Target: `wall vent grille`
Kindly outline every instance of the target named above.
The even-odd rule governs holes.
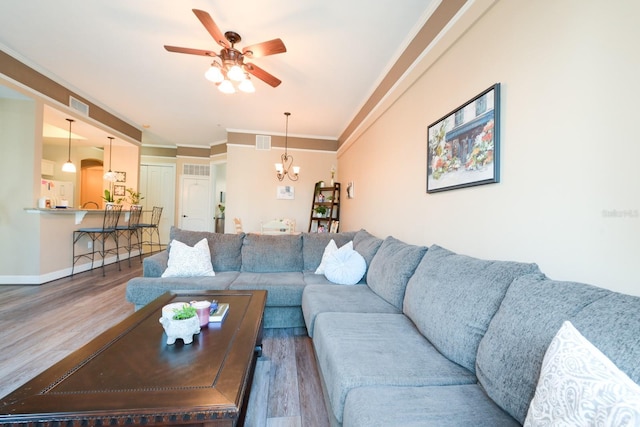
[[[210,176],[210,165],[190,164],[183,164],[183,175],[196,176]]]
[[[69,100],[69,104],[70,108],[71,108],[83,114],[83,115],[88,116],[89,114],[89,105],[77,99],[70,95]]]
[[[267,135],[256,135],[256,150],[270,150],[271,148],[271,136]]]

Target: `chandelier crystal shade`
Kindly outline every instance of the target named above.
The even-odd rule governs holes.
[[[66,119],[69,123],[69,130],[68,151],[68,161],[63,164],[62,169],[63,172],[76,173],[76,169],[75,165],[71,162],[70,156],[71,150],[71,126],[74,121],[73,119],[66,118],[68,119]]]
[[[282,181],[286,175],[291,181],[297,181],[299,177],[300,167],[298,166],[293,166],[293,156],[289,155],[287,151],[288,141],[288,121],[291,114],[290,112],[285,112],[286,119],[285,142],[285,152],[281,156],[281,163],[276,163],[275,166],[276,171],[276,175],[279,181]]]
[[[103,179],[110,182],[116,182],[117,178],[117,174],[111,170],[112,150],[112,142],[114,138],[115,137],[108,137],[109,141],[109,145],[110,149],[109,154],[109,168],[108,172],[104,174]]]

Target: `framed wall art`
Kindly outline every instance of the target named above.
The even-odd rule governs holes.
[[[115,171],[116,177],[116,182],[126,182],[126,172],[122,171]]]
[[[126,189],[124,185],[114,185],[113,190],[113,196],[119,196],[123,197],[126,196]]]
[[[479,185],[499,182],[500,83],[496,83],[472,99],[440,119],[428,126],[427,169],[427,193],[431,193]]]

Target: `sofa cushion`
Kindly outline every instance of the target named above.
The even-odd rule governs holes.
[[[318,314],[324,312],[379,313],[400,313],[399,309],[386,301],[376,294],[366,285],[349,286],[331,285],[307,285],[303,291],[302,300],[302,308],[308,335],[313,338],[313,333],[315,320]]]
[[[299,272],[303,271],[302,239],[301,235],[269,235],[247,234],[244,238],[242,248],[242,264],[241,271],[258,273],[269,272]]]
[[[352,427],[391,426],[404,427],[408,426],[455,427],[502,427],[519,426],[521,425],[491,401],[478,384],[460,385],[425,387],[407,387],[371,386],[352,389],[348,394],[345,402],[343,424]]]
[[[170,241],[175,239],[188,245],[192,246],[203,238],[207,238],[209,249],[211,256],[211,264],[215,272],[226,271],[239,271],[242,263],[241,251],[244,234],[227,234],[185,230],[175,227],[171,227],[170,232]],[[168,247],[169,252],[171,247]]]
[[[361,254],[365,260],[368,267],[372,260],[383,241],[383,240],[369,233],[366,230],[362,229],[355,233],[353,237],[354,250]]]
[[[388,302],[401,309],[407,283],[427,250],[425,246],[417,246],[408,244],[389,236],[384,240],[371,262],[367,274],[367,284],[371,289]]]
[[[630,425],[640,425],[640,387],[621,371],[598,349],[578,332],[569,321],[565,321],[551,343],[544,356],[540,376],[533,400],[530,405],[524,427],[556,425],[607,425],[611,426]]]
[[[233,282],[229,285],[229,289],[236,290],[267,290],[267,295],[266,306],[301,306],[302,293],[306,284],[304,280],[302,272],[253,273],[251,272],[241,272]]]
[[[427,252],[408,283],[403,306],[404,313],[413,320],[419,330],[448,358],[470,370],[475,372],[475,362],[478,345],[509,286],[515,278],[524,274],[539,271],[537,265],[515,262],[483,260],[455,253],[436,245],[432,245]]]
[[[319,266],[325,249],[330,240],[333,240],[339,248],[353,239],[356,233],[354,232],[342,232],[340,233],[302,233],[303,255],[304,271],[315,271]]]
[[[206,276],[216,276],[211,264],[211,258],[207,240],[208,239],[204,238],[192,246],[190,246],[175,239],[171,241],[170,245],[171,249],[166,270],[162,273],[161,277],[183,277]]]
[[[344,402],[350,390],[358,387],[372,385],[417,386],[463,384],[476,383],[476,378],[471,372],[444,357],[424,338],[407,317],[401,314],[361,313],[321,313],[316,316],[313,343],[318,362],[318,368],[324,381],[330,405],[328,409],[338,421],[342,422]]]
[[[215,276],[162,278],[158,277],[134,277],[127,282],[126,289],[126,299],[138,307],[145,305],[157,298],[164,293],[173,290],[223,290],[228,289],[229,285],[237,278],[240,272],[232,271],[218,272]]]
[[[328,280],[335,284],[346,285],[353,285],[359,282],[365,274],[366,268],[366,263],[363,257],[356,251],[352,249],[352,242],[349,242],[334,252],[328,255],[324,269],[324,273]]]
[[[568,319],[593,302],[608,295],[610,291],[575,282],[561,282],[548,279],[542,274],[531,274],[517,278],[509,288],[500,306],[479,345],[476,363],[476,373],[480,383],[495,402],[521,423],[524,422],[529,404],[533,398],[544,354],[552,339],[564,321]]]

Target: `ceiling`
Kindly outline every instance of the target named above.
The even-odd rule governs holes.
[[[0,48],[21,61],[125,120],[143,131],[143,143],[149,145],[206,147],[226,141],[228,131],[283,134],[285,125],[284,111],[290,111],[289,135],[338,140],[384,76],[429,16],[437,0],[402,0],[401,7],[397,0],[376,0],[373,8],[371,0],[235,0],[196,0],[180,1],[158,0],[121,0],[99,1],[75,0],[1,0],[0,5]],[[219,47],[192,12],[194,8],[209,12],[222,31],[234,30],[243,37],[237,48],[281,37],[287,48],[287,53],[252,59],[255,64],[282,80],[282,84],[274,88],[253,77],[256,93],[224,95],[203,76],[212,61],[209,57],[170,53],[163,48],[164,44],[219,51]],[[68,131],[68,123],[60,115],[52,114],[46,120],[62,122],[49,124]]]

